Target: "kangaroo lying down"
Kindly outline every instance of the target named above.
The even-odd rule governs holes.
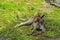
[[[26,21],[16,25],[15,28],[22,27],[20,26],[32,24],[34,26],[34,30],[33,28],[31,35],[35,33],[35,31],[39,31],[37,30],[44,32],[46,31],[44,27],[45,25],[45,23],[43,19],[44,15],[41,16],[40,15],[34,16],[28,19],[20,19],[22,20],[26,20]]]

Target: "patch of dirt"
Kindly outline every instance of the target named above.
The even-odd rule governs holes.
[[[13,39],[9,38],[0,37],[0,40],[11,40]]]
[[[60,40],[60,37],[56,38],[49,38],[45,37],[44,40]]]
[[[39,9],[43,12],[52,12],[54,8],[55,7],[53,7],[44,1],[43,4],[46,6],[43,8],[41,8]]]
[[[53,8],[41,8],[39,9],[43,12],[52,12],[53,10]]]
[[[38,4],[34,3],[33,3],[29,1],[30,2],[26,2],[27,5],[33,5],[41,11],[44,12],[52,12],[54,8],[54,7],[45,2],[45,1],[41,3],[45,6],[44,7],[40,7]]]

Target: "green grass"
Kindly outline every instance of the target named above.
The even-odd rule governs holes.
[[[16,16],[18,13],[19,17],[26,18],[28,18],[36,15],[36,11],[37,13],[39,9],[38,6],[41,8],[45,8],[46,7],[47,9],[47,6],[43,4],[44,0],[31,0],[27,1],[23,0],[17,1],[17,2],[13,0],[14,1],[10,1],[10,0],[7,2],[7,0],[1,0],[0,3],[0,37],[9,37],[13,39],[14,40],[42,40],[43,37],[40,36],[42,35],[36,36],[28,36],[28,34],[30,34],[32,30],[31,29],[33,28],[31,24],[31,26],[22,26],[21,28],[15,29],[14,30],[14,26],[20,22],[23,22],[19,20]],[[46,15],[44,18],[44,19],[46,22],[46,28],[47,32],[45,32],[43,36],[51,37],[58,37],[60,34],[60,8],[55,8],[55,6],[52,12],[47,12],[49,11],[45,12],[40,11],[41,15],[43,14],[47,14]],[[31,1],[32,3],[33,4],[30,3]],[[30,4],[27,4],[28,3]],[[34,5],[34,3],[35,3],[35,4]],[[52,6],[52,8],[53,8],[53,7]]]

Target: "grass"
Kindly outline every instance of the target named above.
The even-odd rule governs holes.
[[[42,8],[47,8],[47,4],[46,6],[43,2],[45,1],[43,0],[28,0],[30,1],[26,0],[14,0],[16,1],[12,0],[7,0],[9,1],[5,0],[1,0],[0,3],[0,37],[9,37],[13,39],[14,40],[41,40],[44,38],[40,35],[36,36],[28,36],[28,34],[30,34],[32,30],[31,29],[33,28],[31,24],[31,26],[22,26],[21,28],[15,29],[14,30],[14,26],[20,22],[21,22],[16,16],[18,13],[19,17],[25,18],[28,18],[36,15],[36,11],[37,13],[39,11],[39,7]],[[44,19],[46,22],[46,28],[47,32],[45,32],[43,36],[52,37],[56,37],[60,36],[60,8],[54,8],[56,7],[53,8],[52,6],[53,10],[52,12],[47,12],[49,11],[46,12],[40,11],[41,15],[43,14],[47,14],[46,15],[44,18]],[[50,7],[49,5],[48,7]]]

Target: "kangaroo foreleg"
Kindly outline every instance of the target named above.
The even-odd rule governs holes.
[[[32,31],[31,35],[33,35],[37,30],[36,31],[37,27],[37,21],[36,24],[34,21],[33,23],[34,29]]]
[[[46,31],[43,25],[40,25],[40,30],[41,28],[42,32],[45,32]]]

